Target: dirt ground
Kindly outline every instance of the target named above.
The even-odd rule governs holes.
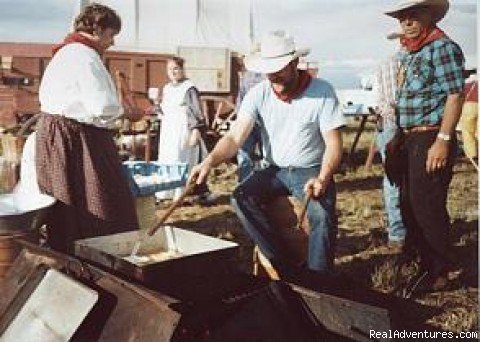
[[[363,165],[373,134],[373,124],[369,123],[359,142],[357,150],[350,160],[335,177],[337,185],[337,211],[339,219],[338,245],[336,251],[336,270],[354,278],[367,287],[384,293],[391,289],[391,270],[388,263],[390,252],[384,243],[386,239],[386,222],[383,208],[381,188],[383,170],[377,154],[373,167],[367,170]],[[437,313],[424,323],[432,327],[449,331],[478,331],[478,175],[472,164],[464,157],[458,157],[448,199],[448,206],[452,222],[451,239],[452,247],[449,254],[453,267],[449,275],[452,285],[452,290],[430,294],[417,298],[417,302],[432,308]],[[222,165],[211,174],[209,181],[211,189],[220,196],[215,205],[202,207],[188,202],[170,217],[169,222],[175,226],[193,230],[209,235],[237,242],[240,246],[240,269],[251,272],[252,262],[252,243],[244,232],[229,203],[230,195],[236,184],[235,165]],[[139,211],[143,226],[148,227],[154,222],[154,215],[161,215],[164,211],[164,207],[156,206],[152,197],[139,200]],[[352,121],[346,131],[344,137],[345,152],[350,148],[359,122]]]

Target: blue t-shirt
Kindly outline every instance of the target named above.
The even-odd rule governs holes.
[[[321,165],[322,160],[325,149],[323,134],[329,131],[345,125],[345,119],[340,110],[338,99],[332,86],[327,82],[321,79],[313,78],[304,93],[290,102],[284,102],[276,96],[269,81],[265,80],[255,86],[247,93],[242,102],[239,113],[239,117],[246,117],[259,123],[261,132],[264,159],[269,163],[281,167],[308,167]]]

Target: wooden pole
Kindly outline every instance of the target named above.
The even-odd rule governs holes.
[[[150,236],[154,235],[157,230],[161,227],[168,218],[175,210],[177,208],[182,204],[184,199],[192,192],[195,186],[196,185],[194,180],[192,180],[191,183],[187,184],[186,188],[185,189],[179,198],[174,201],[160,219],[152,228],[148,230],[147,234]]]
[[[304,205],[302,209],[298,218],[297,227],[295,228],[300,229],[301,229],[307,210],[307,208],[312,196],[312,192],[309,192],[306,197]]]
[[[376,135],[374,135],[371,142],[369,149],[369,152],[367,158],[366,157],[365,167],[367,170],[371,168],[372,166],[375,155],[378,151],[377,147],[376,146],[375,139]]]

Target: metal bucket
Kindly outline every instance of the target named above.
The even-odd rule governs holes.
[[[41,200],[37,202],[24,203],[23,205],[18,205],[18,195],[11,193],[0,195],[0,278],[5,276],[20,251],[20,247],[16,243],[16,239],[23,239],[32,242],[38,242],[38,229],[45,221],[49,208],[54,202],[50,200]]]
[[[37,230],[44,222],[50,207],[54,202],[56,201],[48,196],[31,196],[28,198],[15,193],[9,193],[0,195],[0,234],[9,234]]]

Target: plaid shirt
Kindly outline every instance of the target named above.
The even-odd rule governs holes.
[[[402,59],[399,74],[404,70],[404,79],[403,84],[398,84],[397,95],[397,108],[401,127],[407,128],[425,125],[437,125],[441,122],[447,97],[450,94],[463,92],[464,82],[463,74],[464,64],[463,54],[459,46],[448,38],[444,37],[430,43],[417,52],[405,54]],[[400,82],[400,75],[396,80]]]
[[[382,117],[384,126],[386,124],[391,125],[395,124],[396,88],[396,77],[398,72],[399,62],[402,56],[405,52],[401,50],[391,56],[385,61],[379,65],[375,75],[374,83],[373,87],[375,92],[377,107],[376,109],[378,114]]]

